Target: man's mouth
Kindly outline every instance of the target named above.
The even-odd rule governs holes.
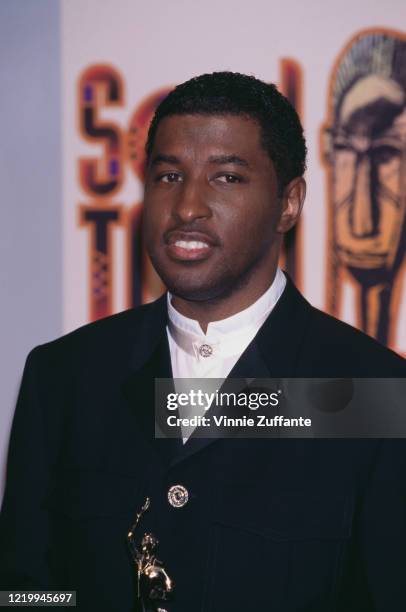
[[[203,234],[199,236],[197,232],[190,232],[189,236],[187,232],[173,232],[167,241],[167,254],[173,259],[180,261],[195,261],[207,258],[211,253],[213,251],[214,245],[209,237],[206,238]]]

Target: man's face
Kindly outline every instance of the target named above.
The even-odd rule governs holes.
[[[370,75],[353,86],[343,99],[337,125],[334,145],[335,149],[333,161],[334,177],[334,216],[335,234],[339,257],[346,265],[359,269],[384,269],[391,270],[399,247],[402,228],[405,220],[405,195],[404,188],[406,141],[406,113],[404,109],[405,95],[396,82]]]
[[[278,227],[283,203],[277,196],[277,180],[272,161],[261,145],[259,125],[252,119],[230,115],[222,116],[180,115],[164,118],[159,125],[147,172],[145,192],[145,234],[147,248],[153,264],[168,289],[177,296],[191,300],[211,300],[228,296],[241,287],[248,287],[255,290],[255,285],[266,280],[271,281],[278,255],[281,235]]]

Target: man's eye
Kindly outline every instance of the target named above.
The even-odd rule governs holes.
[[[223,174],[216,177],[216,180],[225,183],[231,184],[240,183],[242,182],[242,178],[238,176],[231,174]]]
[[[157,178],[161,182],[168,183],[172,183],[181,181],[181,175],[178,173],[174,172],[170,172],[164,174]]]

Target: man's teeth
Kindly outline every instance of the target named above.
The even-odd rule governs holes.
[[[179,240],[175,242],[175,246],[181,247],[181,248],[189,250],[198,249],[208,248],[209,245],[207,243],[199,241],[189,241]]]

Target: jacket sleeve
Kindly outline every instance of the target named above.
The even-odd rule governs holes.
[[[51,585],[47,556],[49,533],[48,514],[46,508],[46,501],[50,479],[50,468],[45,437],[44,414],[42,402],[40,365],[42,349],[37,347],[28,356],[25,367],[12,427],[9,448],[4,499],[0,515],[0,588],[4,590],[29,589],[49,589]]]
[[[386,439],[382,441],[380,454],[366,491],[361,515],[360,528],[361,549],[371,598],[376,612],[400,612],[406,610],[406,589],[405,585],[406,567],[406,439]]]

